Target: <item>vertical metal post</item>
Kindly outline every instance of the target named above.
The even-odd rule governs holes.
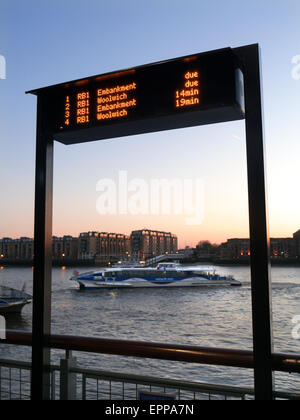
[[[60,400],[67,401],[76,400],[76,380],[77,376],[76,373],[71,372],[71,369],[76,367],[77,363],[76,358],[72,356],[72,352],[66,351],[66,358],[60,361]]]
[[[44,131],[44,123],[47,113],[42,96],[38,96],[37,113],[37,132],[36,157],[35,211],[34,234],[34,263],[33,286],[33,305],[32,358],[31,397],[34,400],[39,400],[50,399],[50,349],[45,346],[45,337],[50,335],[51,321],[51,277],[52,255],[52,201],[53,169],[53,137]]]
[[[251,266],[252,301],[253,341],[254,363],[255,396],[257,400],[273,400],[274,382],[272,367],[273,339],[272,328],[272,302],[270,270],[269,240],[267,210],[265,168],[263,114],[260,75],[260,57],[258,44],[235,49],[243,67],[245,90],[246,124],[247,161],[248,177],[249,214],[250,228]]]

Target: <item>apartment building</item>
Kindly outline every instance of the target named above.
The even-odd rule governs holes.
[[[5,259],[12,260],[16,259],[23,260],[33,260],[33,251],[34,247],[32,238],[22,237],[17,239],[8,238],[4,238],[0,239],[0,255],[1,259]]]
[[[178,249],[178,241],[177,236],[169,232],[164,232],[151,230],[147,229],[132,231],[130,238],[131,246],[131,250],[132,256],[136,259],[144,259],[166,253],[175,253]]]
[[[76,260],[78,255],[78,238],[73,237],[68,235],[64,235],[66,236],[60,237],[53,236],[52,239],[52,258],[56,260],[62,260],[66,259],[72,260]]]
[[[221,259],[242,259],[251,255],[250,248],[250,239],[236,238],[234,239],[230,239],[220,245],[218,252]],[[295,258],[297,254],[296,252],[297,236],[297,232],[293,238],[270,238],[270,258]],[[300,242],[300,230],[298,237]],[[300,251],[298,248],[298,252]]]
[[[300,258],[300,230],[299,230],[293,234],[293,238],[295,246],[295,251],[296,257]]]
[[[124,258],[124,256],[130,256],[130,240],[129,236],[122,234],[118,233],[98,232],[92,231],[94,232],[84,232],[79,235],[78,254],[78,259],[92,259],[97,258],[97,260],[104,260]]]
[[[296,249],[295,242],[293,238],[271,238],[270,241],[270,254],[271,258],[295,258],[296,256]]]

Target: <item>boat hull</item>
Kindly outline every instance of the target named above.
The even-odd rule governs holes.
[[[17,313],[21,313],[22,310],[25,305],[31,303],[27,301],[25,303],[24,301],[22,302],[9,303],[5,305],[1,305],[0,303],[0,314],[4,314]]]
[[[149,279],[133,278],[120,281],[114,280],[105,281],[97,280],[82,280],[78,279],[79,286],[81,290],[92,289],[112,289],[145,288],[168,288],[197,287],[236,286],[240,286],[241,284],[234,280],[221,280],[210,280],[203,278],[197,277],[193,277],[195,278],[179,279],[174,280],[170,279],[162,280],[161,278],[148,280]]]

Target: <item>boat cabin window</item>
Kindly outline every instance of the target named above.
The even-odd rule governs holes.
[[[160,263],[159,265],[158,263],[158,268],[175,268],[179,265],[175,263]]]

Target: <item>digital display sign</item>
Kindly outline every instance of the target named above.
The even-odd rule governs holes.
[[[125,70],[91,77],[28,92],[40,95],[46,110],[45,129],[52,134],[56,140],[68,144],[176,128],[235,120],[244,118],[242,75],[236,58],[232,50],[227,49],[184,57]]]

